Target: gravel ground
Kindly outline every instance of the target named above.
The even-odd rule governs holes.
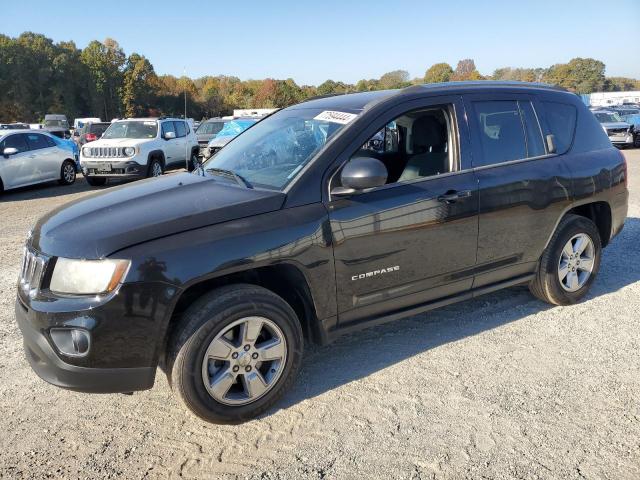
[[[83,196],[90,191],[82,178],[73,187],[45,186],[4,194],[0,204],[0,478],[256,478],[267,479],[364,478],[583,478],[640,479],[640,265],[640,150],[624,152],[629,160],[631,200],[625,231],[605,250],[600,274],[585,302],[574,306],[552,308],[530,296],[526,288],[511,289],[343,338],[330,346],[308,348],[299,380],[275,411],[257,420],[236,427],[204,424],[186,411],[171,394],[164,376],[159,373],[154,389],[132,395],[89,395],[60,390],[36,378],[23,357],[21,338],[13,317],[14,291],[23,239],[38,217],[58,205]]]

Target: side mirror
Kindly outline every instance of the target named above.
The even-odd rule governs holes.
[[[556,145],[555,142],[555,138],[553,134],[547,134],[546,137],[547,150],[549,154],[552,154],[557,153]]]
[[[171,131],[164,133],[163,138],[166,140],[175,139],[176,137],[176,136],[175,132]]]
[[[18,153],[18,149],[13,147],[8,147],[3,150],[3,154],[5,157],[9,157],[10,156]]]
[[[334,188],[331,192],[332,195],[339,196],[346,196],[361,193],[366,190],[384,185],[387,181],[388,173],[386,166],[380,160],[370,157],[358,157],[350,160],[343,168],[341,174],[341,180],[342,186]]]

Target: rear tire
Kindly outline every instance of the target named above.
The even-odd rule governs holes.
[[[602,249],[600,236],[597,227],[590,219],[577,215],[569,214],[562,219],[540,259],[536,275],[529,286],[532,294],[541,300],[554,305],[568,305],[576,303],[585,296],[596,277],[599,270]]]
[[[191,157],[189,163],[188,171],[191,172],[195,170],[198,165],[199,167],[200,161],[198,157],[198,153],[195,151],[191,153]]]
[[[106,184],[107,178],[103,177],[98,177],[86,176],[85,178],[87,182],[90,186],[103,186]]]
[[[76,179],[76,165],[74,161],[70,160],[65,160],[61,166],[61,170],[59,182],[60,185],[70,185],[74,183]]]
[[[282,298],[262,287],[244,284],[237,284],[219,288],[201,297],[187,309],[170,339],[167,355],[166,369],[170,384],[190,411],[202,419],[214,423],[239,423],[252,419],[270,409],[293,383],[302,362],[303,338],[301,327],[294,311]],[[274,345],[279,348],[275,353]]]

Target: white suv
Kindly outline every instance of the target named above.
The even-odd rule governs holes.
[[[80,160],[82,171],[89,184],[95,186],[105,184],[108,178],[141,178],[161,175],[166,169],[185,167],[188,158],[190,171],[196,164],[198,152],[197,137],[184,119],[162,118],[145,118],[118,120],[112,123],[99,140],[88,143],[81,149]]]

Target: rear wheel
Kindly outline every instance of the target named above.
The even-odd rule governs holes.
[[[238,423],[254,418],[269,409],[292,384],[301,364],[303,345],[302,329],[295,313],[282,298],[261,287],[241,284],[223,287],[203,296],[186,311],[172,339],[167,358],[167,368],[172,387],[179,395],[189,410],[204,420],[216,423]]]
[[[159,159],[155,158],[153,158],[150,162],[148,168],[147,176],[150,177],[158,177],[162,175],[163,173],[163,168],[162,163]]]
[[[107,178],[103,177],[98,177],[86,176],[85,178],[87,182],[90,186],[102,186],[106,184]]]
[[[594,223],[587,218],[575,215],[568,215],[562,219],[541,258],[536,276],[530,285],[531,292],[540,299],[549,303],[557,305],[566,305],[575,303],[584,297],[594,280],[599,270],[602,249],[600,235]]]
[[[65,160],[61,167],[61,172],[59,182],[62,185],[70,185],[74,183],[76,179],[76,167],[75,162],[69,160]]]

